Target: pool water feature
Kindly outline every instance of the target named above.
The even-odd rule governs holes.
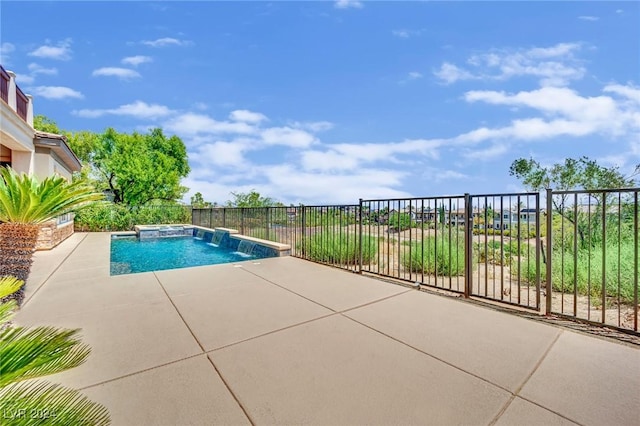
[[[250,256],[251,256],[254,250],[256,245],[254,242],[248,241],[240,241],[238,245],[237,252],[243,255]]]
[[[111,242],[111,275],[116,275],[226,263],[271,257],[285,256],[290,254],[290,246],[238,235],[236,230],[221,228],[215,230],[197,227],[190,228],[190,236],[180,236],[173,232],[154,238],[147,235],[161,228],[150,226],[136,226],[137,234],[113,234]]]
[[[111,240],[111,275],[116,275],[163,270],[235,262],[257,257],[243,254],[229,248],[213,247],[203,241],[191,237],[171,238],[140,239],[135,237],[129,238],[119,238]]]

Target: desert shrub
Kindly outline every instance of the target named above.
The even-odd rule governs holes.
[[[409,229],[414,226],[414,224],[411,219],[411,216],[407,213],[401,213],[393,212],[390,216],[388,222],[389,228],[397,232],[403,231]]]
[[[522,241],[518,243],[518,240],[500,241],[502,240],[491,240],[486,243],[474,243],[474,254],[477,262],[499,265],[510,265],[514,262],[518,262],[518,258],[525,256],[535,256],[535,246]]]
[[[131,213],[126,206],[106,202],[102,203],[96,203],[83,209],[76,214],[75,219],[75,231],[87,231],[94,232],[128,230],[132,229],[134,224]]]
[[[402,264],[405,269],[414,272],[448,276],[458,276],[464,274],[464,240],[460,238],[454,238],[450,239],[444,235],[438,238],[432,237],[427,237],[421,242],[411,244],[411,252],[409,255],[409,250],[404,250],[402,258]]]
[[[191,214],[188,206],[172,205],[166,206],[154,205],[131,208],[118,204],[107,202],[102,203],[96,203],[83,209],[76,214],[75,219],[75,229],[78,231],[98,232],[103,231],[117,231],[132,230],[136,224],[168,224],[191,223]]]
[[[312,260],[325,263],[346,264],[359,264],[359,242],[357,234],[315,234],[308,239],[305,243],[305,248],[307,256]],[[377,239],[371,236],[362,235],[362,255],[363,263],[370,263],[377,253],[378,245]]]
[[[579,249],[574,263],[574,255],[572,250],[553,250],[552,255],[552,272],[551,276],[552,288],[556,291],[574,293],[574,281],[577,293],[584,296],[589,295],[594,298],[596,305],[602,296],[603,250],[602,245],[588,249]],[[619,244],[607,244],[605,262],[605,291],[607,297],[616,297],[620,294],[621,302],[632,303],[634,299],[634,282],[637,278],[634,263],[634,246],[633,241],[624,241]],[[535,281],[535,261],[527,262],[526,258],[521,258],[521,268],[524,278],[531,282]],[[545,271],[544,264],[541,264],[541,281],[545,282]]]

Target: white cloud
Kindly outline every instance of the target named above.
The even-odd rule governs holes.
[[[453,64],[446,62],[441,65],[440,70],[434,71],[434,75],[441,80],[446,84],[451,84],[456,82],[460,80],[468,80],[480,78],[465,70]]]
[[[16,76],[16,82],[21,85],[29,85],[34,83],[35,79],[36,78],[29,74],[25,74],[17,73]]]
[[[27,66],[32,76],[36,77],[35,76],[40,74],[47,75],[57,75],[58,71],[56,68],[47,68],[43,67],[36,63],[31,63]]]
[[[77,91],[67,87],[59,86],[39,86],[28,89],[33,95],[38,96],[49,99],[53,99],[76,98],[80,99],[84,97],[81,93]]]
[[[635,102],[640,104],[640,88],[632,86],[625,86],[616,84],[606,85],[602,92],[615,93],[619,95],[627,98]]]
[[[12,43],[6,42],[4,42],[0,44],[0,53],[3,54],[7,54],[12,52],[15,51],[15,47]]]
[[[234,121],[244,122],[249,123],[255,124],[259,123],[263,121],[268,121],[268,118],[263,114],[246,110],[234,110],[229,114],[229,118]]]
[[[311,150],[302,153],[301,164],[304,170],[313,171],[353,170],[357,168],[361,162],[360,159],[344,155],[336,151],[323,151]]]
[[[413,71],[408,73],[406,77],[402,79],[398,82],[400,85],[403,85],[416,80],[423,78],[423,74],[419,72],[415,71]]]
[[[530,107],[538,110],[546,114],[555,114],[564,116],[575,120],[595,122],[614,119],[618,111],[615,101],[608,96],[582,97],[572,90],[567,88],[549,87],[544,87],[537,90],[519,92],[513,95],[502,92],[488,91],[470,91],[465,94],[465,99],[469,102],[475,102],[480,101],[492,104]]]
[[[197,154],[198,162],[204,166],[208,164],[224,167],[230,167],[246,165],[246,161],[244,157],[244,153],[249,150],[255,145],[255,141],[244,139],[238,139],[233,141],[215,141],[217,142],[202,145],[196,150]]]
[[[558,43],[556,45],[544,48],[537,47],[526,50],[522,55],[526,57],[539,58],[548,58],[561,57],[567,55],[572,55],[576,51],[581,49],[581,45],[577,43]]]
[[[392,30],[392,34],[397,37],[402,38],[408,38],[410,37],[410,33],[409,30],[406,30],[403,29],[399,30]]]
[[[501,156],[510,150],[506,144],[494,144],[487,148],[483,148],[474,150],[470,149],[465,151],[463,154],[464,157],[469,160],[484,161],[493,159]]]
[[[41,46],[37,48],[28,54],[30,56],[58,60],[70,60],[72,52],[71,47],[71,39],[67,39],[60,42],[54,46],[47,41],[47,44]]]
[[[589,21],[598,21],[599,19],[599,17],[595,16],[578,16],[579,21],[580,20]]]
[[[136,67],[141,64],[146,63],[152,62],[153,60],[151,57],[147,56],[139,55],[135,55],[137,56],[132,56],[123,58],[120,62],[126,65],[130,65]]]
[[[268,145],[282,145],[294,148],[305,148],[317,141],[313,135],[303,130],[286,127],[273,127],[263,130],[261,133],[262,140]]]
[[[114,109],[85,109],[73,111],[75,115],[86,118],[95,118],[107,115],[128,116],[141,119],[156,119],[170,115],[173,111],[166,106],[154,104],[148,104],[142,101],[135,101],[134,103],[126,104]]]
[[[292,127],[310,131],[316,133],[330,130],[334,128],[334,124],[328,121],[306,122],[301,122],[293,121],[288,124]]]
[[[399,38],[408,38],[421,35],[422,34],[424,30],[423,29],[415,30],[403,29],[399,29],[397,30],[392,30],[392,35]]]
[[[505,80],[516,77],[529,76],[538,78],[541,85],[546,86],[566,86],[570,80],[582,79],[586,71],[581,62],[573,55],[581,49],[581,45],[577,43],[559,43],[554,46],[515,50],[501,50],[495,49],[487,53],[472,55],[466,62],[471,68],[469,70],[447,62],[443,63],[439,69],[434,71],[434,75],[444,83],[449,84],[462,80]]]
[[[110,76],[119,78],[123,80],[128,80],[141,77],[141,76],[137,71],[129,69],[117,67],[103,67],[93,71],[91,76]]]
[[[363,4],[361,1],[357,0],[336,0],[334,4],[334,7],[339,9],[358,8],[363,8]]]
[[[257,133],[255,127],[243,122],[236,122],[218,121],[206,115],[193,113],[188,112],[174,117],[167,121],[164,125],[166,129],[181,136],[193,136],[201,134],[218,134],[222,133],[251,134]]]
[[[263,167],[260,171],[264,174],[266,181],[264,185],[266,192],[278,194],[286,202],[317,203],[319,199],[324,203],[335,203],[354,204],[361,197],[367,199],[405,197],[411,195],[397,188],[402,186],[402,179],[407,175],[404,171],[379,169],[358,169],[345,174],[331,173],[318,173],[306,172],[289,165]]]
[[[150,41],[142,41],[141,43],[148,46],[156,48],[169,46],[173,45],[174,46],[185,46],[191,44],[191,42],[174,38],[166,37]]]
[[[7,64],[9,58],[9,54],[15,51],[15,47],[12,43],[6,42],[4,42],[0,44],[0,63]]]
[[[439,158],[439,149],[445,144],[445,140],[435,139],[431,140],[421,139],[409,139],[402,142],[378,143],[347,143],[326,145],[327,151],[314,150],[302,152],[301,163],[305,170],[319,170],[323,171],[338,170],[349,170],[361,165],[379,162],[387,163],[401,161],[395,156],[402,155],[409,155],[435,159]]]

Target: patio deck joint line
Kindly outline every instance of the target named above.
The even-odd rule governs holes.
[[[251,417],[237,396],[233,391],[211,358],[208,355],[207,358],[214,369],[218,375],[229,392],[232,396],[247,418],[252,426],[255,426],[255,421]]]
[[[82,238],[76,245],[62,260],[46,278],[42,283],[31,295],[28,299],[25,299],[21,306],[21,309],[29,303],[30,301],[49,280],[66,261],[76,250],[88,236],[90,234],[86,233]],[[28,283],[28,277],[27,280]]]
[[[520,396],[519,394],[522,389],[534,374],[545,359],[559,338],[563,334],[563,330],[560,330],[556,335],[543,354],[523,381],[516,389],[509,399],[489,424],[488,426],[494,426],[500,418],[506,411],[516,397],[519,397],[559,416],[574,423],[579,423],[565,416],[550,409]]]
[[[340,313],[338,312],[334,312],[319,317],[310,319],[299,323],[294,324],[278,329],[267,332],[266,333],[254,336],[238,341],[227,344],[217,348],[212,349],[206,352],[207,354],[211,353],[233,346],[276,333],[296,327],[337,315]]]
[[[337,310],[331,308],[311,299],[300,294],[292,290],[278,284],[270,280],[255,273],[244,268],[240,268],[240,269],[257,277],[269,283],[287,291],[313,303],[331,311],[337,314]]]
[[[454,364],[414,346],[399,339],[374,328],[351,317],[350,317],[341,313],[339,314],[350,320],[386,337],[410,348],[425,355],[467,374],[504,391],[511,395],[515,395],[513,392],[501,385],[494,383],[487,379],[475,373],[466,370]]]
[[[157,369],[162,368],[167,366],[185,361],[201,356],[207,356],[203,353],[200,353],[192,355],[179,359],[154,366],[120,376],[102,381],[100,382],[84,386],[76,389],[80,391],[96,387],[116,381],[148,372]]]
[[[366,307],[370,305],[378,303],[410,292],[415,291],[414,289],[406,289],[408,290],[402,292],[391,295],[365,303],[364,304],[349,308],[342,310],[336,313],[342,314],[354,310]]]
[[[290,289],[280,285],[251,271],[241,268],[245,271],[271,284],[283,289],[300,297],[306,300],[318,305],[331,311],[338,314],[363,307],[389,299],[406,293],[411,291],[414,289],[408,289],[402,292],[394,294],[378,299],[368,302],[364,304],[349,308],[338,311],[322,304],[314,300],[304,296]]]
[[[169,301],[179,316],[181,320],[187,328],[194,339],[197,343],[201,349],[202,353],[206,353],[204,347],[182,315],[162,284],[160,280],[155,271],[152,271],[154,277],[160,286]]]
[[[206,354],[204,347],[195,334],[178,309],[162,284],[160,280],[155,271],[154,270],[153,275],[182,321],[185,325],[209,361],[209,362],[218,376],[225,386],[228,391],[241,409],[252,426],[255,426],[255,422],[251,418],[245,408],[242,404],[218,369],[210,358]]]

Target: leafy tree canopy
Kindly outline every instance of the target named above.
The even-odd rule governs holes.
[[[62,134],[62,132],[54,121],[43,115],[34,115],[34,122],[33,127],[38,130],[46,132],[58,134]]]
[[[203,195],[199,192],[197,192],[191,197],[190,202],[193,208],[205,208],[212,207],[213,203],[204,200]]]
[[[176,136],[167,137],[160,128],[156,128],[147,133],[120,133],[111,128],[101,134],[88,131],[70,132],[61,131],[53,121],[44,116],[35,116],[34,127],[41,130],[65,135],[71,148],[82,162],[84,166],[80,177],[90,179],[98,189],[112,194],[115,203],[131,206],[143,205],[153,201],[173,202],[179,200],[188,189],[180,185],[181,179],[187,176],[190,170],[185,146],[181,139]]]
[[[254,190],[253,190],[248,193],[239,193],[231,192],[232,197],[233,195],[233,200],[227,200],[227,207],[257,207],[280,206],[284,206],[283,204],[273,199],[268,197],[264,197]]]
[[[520,180],[525,186],[534,191],[540,191],[546,188],[558,190],[568,190],[583,189],[588,190],[610,188],[619,188],[632,187],[635,183],[633,179],[640,171],[640,163],[636,168],[635,172],[630,176],[625,176],[615,167],[608,168],[600,165],[594,160],[584,157],[577,159],[568,158],[562,163],[557,163],[549,167],[543,167],[536,160],[520,158],[514,161],[510,167],[510,175],[514,176]]]

